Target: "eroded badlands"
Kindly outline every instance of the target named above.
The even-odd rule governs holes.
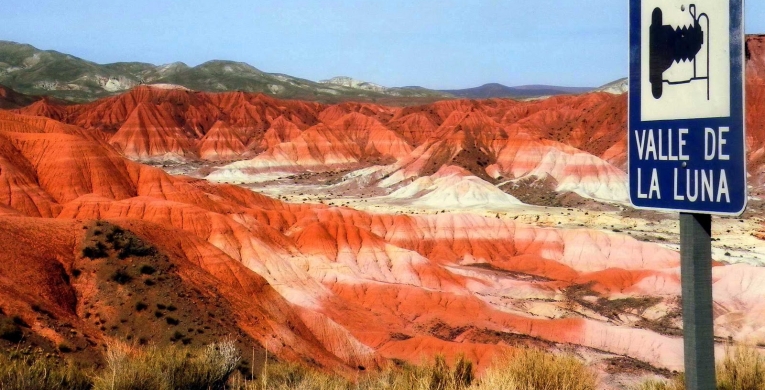
[[[176,324],[148,311],[135,311],[139,302],[171,299],[191,344],[216,335],[211,329],[236,334],[244,345],[264,347],[281,358],[299,360],[348,374],[395,359],[419,362],[441,352],[449,358],[463,352],[483,369],[499,351],[524,344],[576,352],[601,373],[604,388],[621,388],[643,376],[665,375],[682,368],[682,356],[677,215],[633,210],[628,204],[626,181],[626,96],[597,93],[524,102],[498,99],[479,101],[457,100],[405,108],[346,102],[330,106],[243,93],[210,94],[179,89],[139,87],[125,94],[87,104],[64,106],[44,99],[0,116],[0,315],[16,314],[29,324],[30,341],[44,346],[70,341],[81,355],[99,351],[106,339],[138,333],[144,341],[165,342]],[[741,218],[714,219],[715,334],[721,341],[765,343],[765,254],[762,197],[764,126],[758,113],[765,104],[765,82],[752,72],[747,82],[750,207]],[[162,272],[143,274],[146,264]]]

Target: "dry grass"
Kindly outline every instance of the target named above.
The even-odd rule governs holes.
[[[473,372],[472,363],[461,355],[450,368],[443,356],[437,356],[432,363],[417,365],[404,365],[400,367],[388,367],[378,372],[360,376],[355,383],[351,381],[338,376],[329,374],[294,363],[283,363],[269,364],[267,373],[262,378],[249,381],[245,381],[240,377],[234,377],[230,383],[231,389],[240,390],[394,390],[464,390],[468,389],[473,379]]]
[[[255,378],[245,379],[236,369],[241,357],[232,340],[224,340],[199,349],[177,346],[144,348],[115,342],[109,346],[106,356],[107,367],[97,373],[70,363],[64,363],[40,356],[16,353],[0,356],[0,390],[40,389],[153,390],[185,389],[192,390],[423,390],[593,390],[597,387],[596,375],[573,355],[555,354],[537,349],[519,349],[497,360],[480,379],[474,379],[472,362],[461,356],[450,366],[443,356],[437,356],[430,364],[391,366],[379,371],[361,376],[354,381],[295,363],[283,362],[269,364]],[[745,346],[728,347],[724,358],[717,367],[718,390],[765,390],[765,358],[756,348]],[[681,375],[668,381],[650,380],[636,386],[632,390],[683,390],[685,386]]]
[[[596,374],[588,368],[577,357],[567,354],[554,354],[534,348],[517,350],[514,354],[502,358],[485,372],[479,383],[470,389],[475,390],[595,390],[597,383]]]
[[[66,389],[77,390],[91,389],[92,384],[88,373],[72,363],[59,363],[42,357],[26,356],[9,356],[0,354],[0,390],[27,390],[31,389],[42,390],[62,390]]]
[[[681,376],[676,378],[669,381],[655,380],[649,380],[640,384],[637,386],[632,388],[632,390],[685,390],[685,386]]]
[[[173,389],[206,390],[224,389],[226,383],[240,360],[240,355],[232,340],[225,340],[221,342],[211,344],[203,348],[193,349],[172,346],[165,348],[150,347],[144,349],[120,343],[111,343],[106,353],[107,368],[94,378],[94,390],[169,390]]]
[[[724,359],[716,367],[717,390],[765,390],[765,357],[756,349],[749,345],[728,346]],[[634,390],[685,390],[684,376],[680,375],[668,381],[659,381],[653,380],[645,382],[634,388]]]
[[[279,363],[269,363],[266,376],[261,372],[261,377],[250,380],[246,380],[236,373],[229,382],[229,389],[234,390],[260,390],[264,389],[275,390],[300,389],[303,390],[329,390],[350,389],[350,382],[339,376],[332,375],[316,370],[297,363],[281,362]]]
[[[553,354],[536,349],[520,350],[497,361],[480,380],[474,380],[473,363],[461,355],[450,365],[443,356],[436,356],[432,362],[418,365],[401,364],[359,376],[354,381],[299,364],[286,362],[270,363],[253,378],[245,379],[236,369],[241,357],[232,340],[225,340],[200,349],[178,346],[163,347],[141,347],[119,343],[110,343],[106,355],[106,368],[94,373],[72,365],[63,365],[48,360],[14,359],[0,355],[0,390],[32,389],[159,390],[181,389],[194,390],[446,390],[590,390],[595,388],[595,375],[574,356]]]
[[[747,346],[735,346],[727,348],[725,359],[716,367],[717,382],[719,390],[758,390],[765,389],[765,357],[754,348]]]
[[[402,390],[406,389],[421,390],[460,390],[469,388],[474,378],[472,362],[461,355],[457,357],[454,363],[450,368],[443,356],[437,355],[432,363],[417,366],[409,365],[402,367],[389,367],[376,374],[372,374],[361,379],[358,384],[361,389],[367,389]]]
[[[472,362],[463,357],[459,357],[449,366],[443,356],[437,356],[432,363],[386,368],[379,372],[360,377],[355,383],[292,363],[269,364],[266,381],[257,380],[245,381],[237,376],[230,384],[232,389],[243,390],[426,390],[594,390],[596,386],[596,375],[575,357],[570,355],[556,355],[536,349],[520,349],[515,354],[506,356],[496,362],[479,381],[474,379]]]

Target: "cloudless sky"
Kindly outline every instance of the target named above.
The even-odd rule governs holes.
[[[344,75],[389,86],[418,85],[433,89],[466,88],[496,81],[505,85],[544,84],[571,86],[596,86],[627,76],[627,0],[346,0],[177,0],[18,0],[5,2],[0,9],[0,39],[31,44],[40,49],[59,51],[99,63],[136,61],[160,64],[181,61],[193,66],[215,58],[246,62],[264,71],[283,73],[316,81],[340,75]],[[765,1],[746,1],[746,29],[748,33],[765,32]]]

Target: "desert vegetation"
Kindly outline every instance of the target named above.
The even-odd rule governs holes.
[[[227,339],[200,347],[174,346],[164,347],[131,345],[117,342],[109,344],[105,358],[105,367],[96,369],[71,362],[62,362],[50,356],[15,352],[0,354],[0,390],[30,389],[51,390],[55,389],[134,390],[148,389],[229,390],[376,390],[593,390],[598,388],[597,374],[573,354],[553,353],[535,348],[518,348],[500,357],[480,376],[476,378],[473,363],[461,355],[450,363],[442,356],[437,356],[431,361],[416,365],[396,361],[385,368],[351,377],[346,377],[294,362],[272,362],[251,371],[243,368],[241,356],[233,340]],[[725,357],[717,367],[718,390],[759,390],[765,388],[765,358],[754,348],[738,346],[728,349]],[[667,380],[649,380],[635,386],[630,390],[681,390],[685,389],[683,375]]]
[[[745,345],[729,346],[726,352],[725,357],[716,367],[717,390],[752,390],[765,389],[765,357],[754,348]],[[668,381],[656,380],[651,380],[644,382],[637,386],[632,390],[684,390],[686,385],[682,373]]]
[[[596,374],[585,366],[579,359],[572,355],[562,354],[554,354],[538,349],[520,349],[514,354],[500,358],[493,366],[488,369],[482,378],[473,389],[478,390],[500,389],[517,390],[596,390],[597,380]]]
[[[55,359],[48,355],[11,353],[0,356],[0,390],[37,389],[41,390],[66,389],[124,390],[161,389],[213,390],[218,389],[244,390],[289,389],[320,390],[473,390],[496,389],[552,390],[595,390],[597,376],[573,355],[552,354],[538,349],[519,349],[499,359],[480,379],[476,378],[473,363],[461,355],[450,363],[442,356],[437,356],[431,361],[416,365],[398,362],[378,370],[353,377],[345,377],[293,362],[271,362],[253,370],[246,370],[241,363],[241,356],[233,340],[228,339],[201,347],[172,346],[164,347],[149,346],[145,347],[117,342],[110,343],[105,356],[105,367],[97,369]]]
[[[70,390],[88,389],[101,390],[170,390],[174,389],[199,390],[214,390],[227,388],[226,384],[240,361],[240,356],[233,340],[224,340],[204,347],[192,348],[170,346],[161,348],[153,346],[143,347],[115,342],[110,344],[105,355],[106,367],[99,369],[81,366],[72,362],[62,362],[47,355],[13,352],[9,354],[0,354],[0,390]]]

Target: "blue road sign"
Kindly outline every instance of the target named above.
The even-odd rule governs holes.
[[[743,0],[630,0],[630,56],[628,142],[628,172],[631,203],[638,208],[670,210],[694,213],[737,215],[744,211],[747,201],[744,104],[744,49]]]

